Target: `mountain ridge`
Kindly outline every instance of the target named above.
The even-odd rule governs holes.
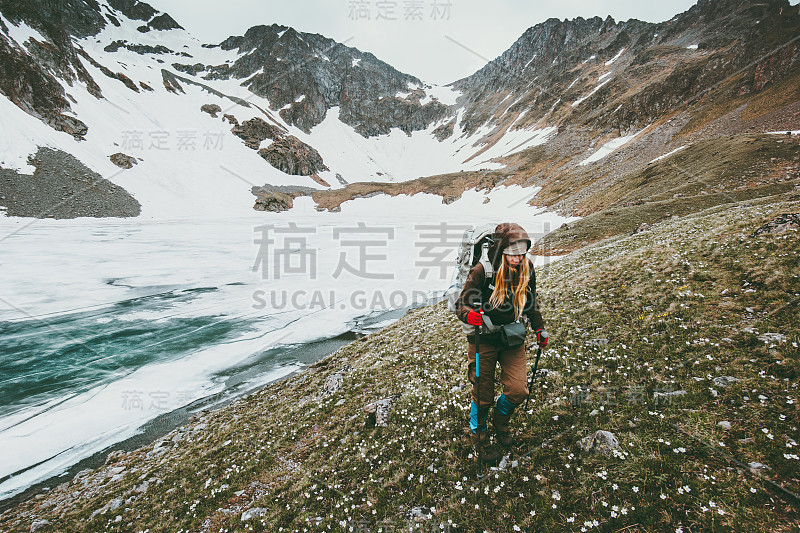
[[[104,142],[93,133],[95,128],[108,129],[90,107],[100,108],[117,82],[133,93],[114,96],[126,109],[115,118],[120,124],[136,113],[150,115],[151,95],[193,98],[211,94],[202,105],[219,106],[226,118],[216,118],[229,145],[244,140],[260,156],[280,172],[256,171],[258,160],[226,147],[224,158],[243,161],[250,187],[299,186],[338,188],[357,181],[394,182],[453,173],[503,170],[514,184],[544,187],[536,202],[564,213],[586,213],[592,185],[634,172],[645,163],[689,143],[734,134],[798,129],[800,122],[795,110],[800,49],[795,38],[800,30],[798,7],[781,0],[753,4],[739,0],[705,0],[661,23],[601,18],[549,19],[528,28],[505,52],[474,73],[442,88],[428,85],[414,76],[402,73],[374,56],[318,34],[304,33],[282,24],[257,25],[215,44],[200,44],[166,14],[135,0],[115,0],[105,3],[75,0],[51,6],[43,0],[14,5],[7,0],[0,4],[4,31],[0,43],[0,91],[16,105],[49,126],[110,155],[119,152],[120,143]],[[231,127],[258,118],[297,140],[286,142],[274,136],[262,137],[256,145]],[[196,119],[172,104],[151,124],[171,124],[175,130]],[[153,153],[133,154],[143,160],[131,173],[145,173],[153,181],[159,164]],[[191,81],[189,93],[172,86],[182,76]],[[8,26],[23,20],[31,29]],[[28,40],[18,44],[10,35],[21,35]],[[96,101],[80,97],[84,88]],[[244,203],[239,190],[234,201]]]

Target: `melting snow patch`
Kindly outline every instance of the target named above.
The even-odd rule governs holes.
[[[528,67],[534,60],[537,56],[535,53],[532,58],[527,62],[524,68],[524,69]]]
[[[655,158],[648,163],[649,164],[665,159],[670,156],[686,148],[687,148],[688,145],[684,145],[668,153]]]
[[[605,63],[606,66],[610,66],[612,64],[621,56],[625,49],[626,48],[622,48],[613,58],[606,62]]]
[[[624,145],[638,135],[637,133],[631,135],[617,138],[606,143],[591,155],[587,158],[579,163],[580,167],[602,159]]]
[[[602,75],[598,78],[598,81],[602,81],[605,78],[611,75],[612,73],[612,71],[610,71]]]
[[[697,44],[693,44],[693,45],[686,46],[686,49],[695,50],[699,49]]]
[[[352,65],[350,66],[354,67],[358,66],[361,61],[361,59],[359,58],[354,58],[352,61]]]
[[[552,138],[557,132],[557,127],[552,126],[541,129],[520,129],[512,131],[507,131],[501,140],[480,155],[480,165],[490,161],[495,158],[502,157],[534,147],[543,144]]]
[[[568,89],[572,87],[580,78],[582,76],[579,76],[574,79],[567,88]]]
[[[572,107],[575,107],[590,97],[595,93],[604,85],[611,79],[607,79],[598,85],[588,94],[572,103]]]

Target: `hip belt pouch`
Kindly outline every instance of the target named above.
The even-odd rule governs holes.
[[[526,336],[526,325],[522,322],[519,321],[508,324],[502,325],[500,332],[500,342],[505,347],[515,347],[523,344]]]

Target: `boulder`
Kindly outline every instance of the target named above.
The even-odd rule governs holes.
[[[120,152],[110,155],[109,157],[112,163],[119,167],[124,169],[128,169],[132,168],[136,163],[137,165],[137,160],[133,157]]]
[[[258,150],[258,154],[276,168],[287,174],[309,176],[328,169],[317,150],[293,136],[287,136],[276,139],[268,146]]]
[[[767,332],[760,335],[756,338],[766,343],[777,343],[786,342],[788,338],[784,335],[779,333],[771,333]]]
[[[589,436],[585,437],[578,442],[578,447],[585,452],[589,452],[605,454],[609,454],[614,450],[619,449],[619,443],[614,434],[608,431],[599,430]]]
[[[336,393],[341,387],[343,383],[343,375],[340,373],[335,373],[326,377],[326,378],[323,384],[323,395],[331,395]]]
[[[397,394],[390,397],[379,400],[365,405],[363,409],[368,415],[368,423],[374,422],[374,425],[378,427],[388,427],[388,420],[391,409],[401,395]]]
[[[246,146],[258,151],[261,141],[268,139],[274,140],[283,136],[283,131],[278,126],[268,123],[259,117],[254,118],[235,125],[231,130],[233,134],[239,137],[244,141]]]
[[[280,212],[290,210],[293,206],[293,200],[290,195],[274,191],[264,191],[256,194],[257,198],[253,208],[259,211]]]
[[[108,510],[112,511],[117,509],[122,506],[123,502],[123,500],[119,498],[114,498],[116,499],[111,500],[108,505]]]
[[[739,381],[739,379],[734,377],[728,376],[719,376],[713,379],[713,384],[716,386],[723,387],[723,388],[727,387],[733,383]]]
[[[88,131],[88,126],[80,120],[71,116],[63,114],[57,114],[45,121],[56,130],[65,132],[72,136],[77,140],[83,140]]]
[[[245,510],[242,514],[241,519],[243,521],[247,521],[255,517],[261,516],[267,513],[269,511],[265,508],[256,507],[258,508],[253,508]]]
[[[786,213],[777,216],[774,219],[760,227],[751,234],[751,237],[767,234],[776,234],[791,230],[797,231],[800,230],[800,213]]]
[[[212,118],[217,118],[217,113],[223,112],[220,106],[216,104],[205,104],[200,107],[201,112],[208,113]]]
[[[688,392],[685,390],[675,390],[677,391],[659,392],[654,392],[653,397],[656,398],[662,397],[665,398],[671,398],[685,395]]]

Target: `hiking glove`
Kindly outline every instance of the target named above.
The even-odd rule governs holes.
[[[467,323],[474,326],[482,326],[482,313],[472,310],[467,314]]]
[[[537,329],[535,332],[539,346],[543,348],[547,346],[549,338],[548,333],[543,329]]]

